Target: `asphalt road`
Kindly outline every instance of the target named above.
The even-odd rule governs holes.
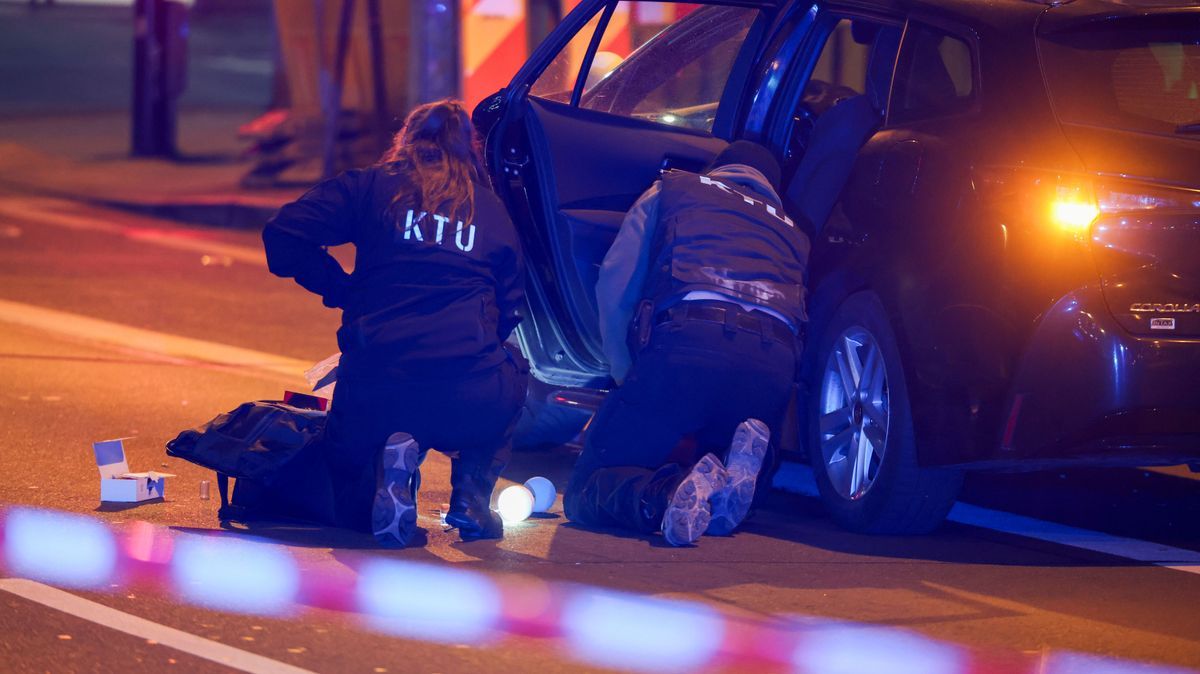
[[[428,544],[403,551],[379,551],[363,536],[341,531],[266,526],[252,532],[295,555],[305,568],[347,574],[351,557],[364,554],[498,573],[515,573],[658,596],[693,599],[741,616],[804,615],[898,627],[964,646],[1022,653],[1064,650],[1200,668],[1200,502],[1195,479],[1185,471],[1118,470],[972,477],[956,518],[931,535],[917,538],[865,537],[839,531],[805,492],[803,471],[790,470],[783,479],[796,493],[780,492],[732,539],[704,539],[696,549],[667,548],[656,538],[589,532],[564,523],[559,502],[549,516],[510,527],[503,542],[462,543],[440,526],[436,511],[448,498],[448,462],[434,453],[427,462],[419,509]],[[303,381],[258,362],[234,366],[213,364],[229,345],[269,355],[278,363],[312,363],[333,353],[337,316],[296,286],[270,276],[257,256],[257,233],[187,229],[166,222],[74,204],[0,192],[0,501],[89,514],[121,530],[140,520],[167,526],[175,537],[244,535],[217,528],[216,501],[199,499],[199,484],[212,474],[164,455],[163,444],[178,432],[250,399],[274,398]],[[242,616],[191,607],[151,586],[106,593],[74,593],[98,604],[273,661],[316,672],[530,672],[581,671],[553,643],[520,637],[484,648],[463,644],[436,645],[381,636],[344,614],[315,609],[285,619]],[[5,672],[231,671],[214,661],[13,595],[0,580],[0,654]],[[90,442],[125,436],[131,469],[170,471],[165,501],[123,510],[101,509]],[[505,477],[516,482],[540,473],[563,485],[573,456],[564,450],[517,456]]]

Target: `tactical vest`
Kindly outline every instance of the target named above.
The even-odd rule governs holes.
[[[810,248],[807,236],[797,229],[778,204],[769,203],[755,193],[738,185],[683,171],[670,171],[664,175],[658,207],[658,226],[651,252],[653,261],[646,286],[646,296],[658,307],[668,305],[689,292],[701,290],[719,293],[744,302],[769,308],[791,319],[796,326],[807,320],[803,281]]]

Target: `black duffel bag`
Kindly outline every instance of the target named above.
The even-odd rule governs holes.
[[[222,520],[292,519],[328,523],[333,520],[332,503],[327,473],[317,445],[323,433],[326,420],[325,412],[297,407],[278,401],[251,401],[196,428],[184,431],[166,444],[166,454],[215,470],[222,505],[217,517]],[[236,479],[233,499],[229,498],[229,477]]]

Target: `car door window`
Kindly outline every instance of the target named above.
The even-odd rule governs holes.
[[[817,62],[802,94],[802,105],[815,119],[838,103],[849,98],[866,95],[871,91],[874,106],[882,112],[899,41],[900,27],[860,18],[839,20],[827,37]]]
[[[793,92],[777,98],[783,106],[778,117],[785,125],[782,138],[786,159],[798,159],[805,154],[820,118],[840,104],[843,120],[836,124],[827,119],[826,125],[836,127],[839,140],[834,145],[843,145],[840,151],[854,152],[858,146],[851,147],[861,133],[875,130],[883,120],[902,30],[901,24],[861,17],[835,17],[825,17],[824,40],[817,55],[802,58],[789,92],[803,82],[797,101]],[[806,80],[802,79],[805,62],[814,63]]]
[[[977,86],[975,81],[972,51],[967,41],[938,30],[918,24],[913,24],[906,35],[895,80],[892,115],[894,120],[910,120],[942,116],[966,111],[972,106]]]
[[[569,103],[589,46],[601,17],[602,13],[597,13],[566,44],[534,82],[530,89],[530,95],[562,103]]]
[[[579,104],[582,108],[707,132],[712,130],[720,100],[751,27],[760,12],[755,9],[667,2],[622,2],[617,5],[604,29],[584,77],[583,92]],[[531,89],[532,95],[560,102],[570,100],[570,90],[584,67],[583,57],[595,31],[585,26],[558,54]]]

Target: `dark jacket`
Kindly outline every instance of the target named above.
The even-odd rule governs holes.
[[[808,239],[784,212],[777,197],[752,191],[733,181],[682,171],[670,171],[663,175],[656,236],[651,247],[651,263],[644,293],[660,309],[696,292],[714,293],[744,303],[772,310],[793,327],[807,320],[804,299],[804,277],[809,251]]]
[[[473,374],[494,367],[507,357],[502,345],[520,320],[518,311],[524,304],[524,267],[517,233],[501,202],[489,188],[476,184],[474,221],[463,222],[401,206],[389,207],[403,180],[392,168],[377,167],[350,171],[316,186],[298,200],[283,207],[269,222],[262,233],[270,272],[295,279],[300,285],[322,297],[324,305],[343,309],[342,325],[336,338],[343,353],[341,377],[355,376],[407,379],[443,378]],[[346,273],[324,247],[352,243],[357,247],[353,273]]]
[[[613,377],[619,383],[623,382],[632,365],[627,338],[629,325],[637,303],[646,296],[647,284],[655,255],[653,249],[658,240],[662,194],[662,181],[656,181],[637,201],[627,214],[614,241],[602,263],[596,288],[603,349]],[[717,168],[706,175],[763,202],[779,204],[780,199],[763,174],[748,166],[735,164]],[[798,231],[800,238],[797,262],[807,265],[809,246],[807,237]]]

